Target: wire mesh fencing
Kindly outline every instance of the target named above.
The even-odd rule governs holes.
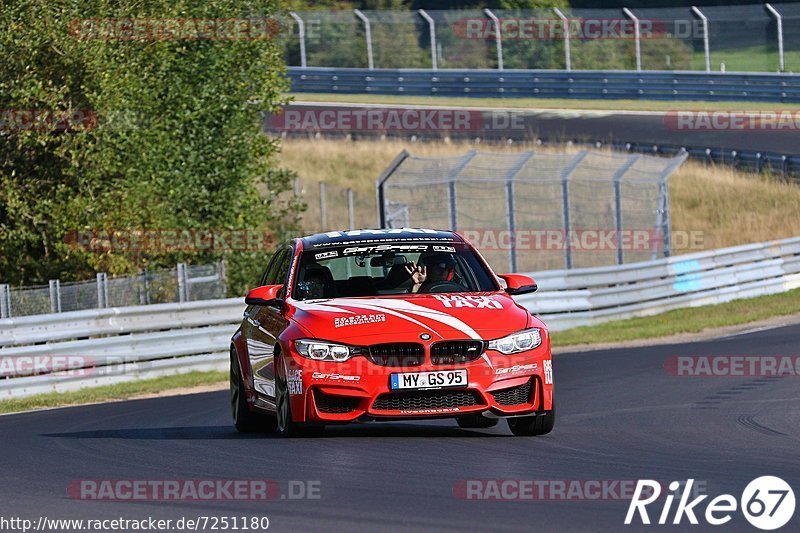
[[[294,29],[303,24],[305,32],[287,31],[285,41],[287,64],[294,66],[378,68],[488,69],[687,70],[774,72],[800,70],[800,4],[751,4],[731,6],[644,8],[570,9],[368,10],[313,11],[293,12],[287,23]]]
[[[62,282],[58,280],[51,280],[48,285],[13,288],[6,284],[0,284],[0,318],[5,318],[115,307],[194,301],[224,298],[227,292],[225,267],[224,262],[206,265],[188,265],[181,263],[170,269],[144,270],[135,276],[119,277],[109,277],[104,273],[98,273],[95,280],[79,282]]]
[[[492,265],[517,271],[588,267],[648,260],[671,255],[671,239],[667,179],[687,157],[685,153],[669,158],[632,154],[599,153],[583,150],[576,153],[537,153],[533,151],[509,154],[486,153],[473,150],[461,156],[436,158],[415,157],[403,151],[378,180],[381,225],[388,228],[413,227],[456,230],[475,244]]]

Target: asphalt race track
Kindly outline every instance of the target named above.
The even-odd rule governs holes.
[[[469,128],[444,132],[425,130],[404,132],[406,137],[415,134],[423,138],[449,135],[455,138],[490,138],[524,140],[544,139],[550,142],[570,141],[614,143],[642,143],[752,152],[768,152],[789,155],[800,155],[796,129],[733,129],[694,128],[684,125],[679,127],[675,112],[560,110],[528,110],[520,108],[497,109],[476,107],[463,108],[442,106],[297,102],[286,107],[286,113],[294,113],[294,121],[281,117],[268,120],[265,127],[270,130],[304,134],[310,132],[296,126],[311,127],[319,125],[314,131],[330,135],[350,133],[356,136],[369,137],[379,135],[383,132],[366,128],[358,129],[355,115],[366,110],[406,109],[419,110],[435,110],[446,114],[456,110],[469,111]],[[344,115],[334,123],[324,113],[333,110]],[[690,124],[702,124],[700,118],[696,117]],[[698,102],[697,111],[703,111],[703,104]],[[511,115],[517,116],[512,123]],[[781,112],[778,105],[775,112]]]
[[[653,529],[642,525],[623,527],[628,500],[512,501],[464,500],[453,495],[460,480],[617,480],[656,479],[665,483],[692,478],[701,481],[710,497],[729,492],[738,499],[747,482],[762,475],[780,476],[796,489],[800,484],[800,378],[675,377],[664,369],[665,360],[675,355],[797,355],[800,326],[795,325],[693,344],[575,353],[555,354],[558,418],[554,433],[540,438],[513,438],[504,423],[490,430],[461,430],[451,421],[369,424],[328,429],[325,438],[310,440],[238,435],[231,426],[227,392],[219,392],[87,406],[0,417],[2,487],[0,491],[0,515],[28,518],[127,518],[267,515],[273,530],[403,530],[424,528],[505,531],[616,531]],[[269,479],[279,481],[285,497],[289,480],[319,481],[320,499],[221,502],[85,501],[67,496],[68,483],[82,479],[210,479]],[[719,530],[753,530],[738,511],[731,522]],[[784,529],[798,531],[800,511]],[[656,521],[662,508],[654,504],[650,517]],[[694,531],[716,530],[703,522]],[[685,519],[680,530],[690,529]]]

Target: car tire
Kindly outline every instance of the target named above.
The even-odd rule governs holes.
[[[495,418],[489,418],[485,417],[480,414],[471,414],[469,415],[463,415],[456,418],[459,427],[466,429],[487,428],[493,427],[497,425],[500,419]]]
[[[246,399],[244,384],[235,349],[231,348],[230,381],[230,393],[232,414],[234,425],[238,431],[243,433],[262,432],[274,432],[277,426],[276,417],[251,411]]]
[[[281,436],[288,437],[320,437],[324,432],[324,425],[310,425],[294,422],[292,419],[290,398],[286,381],[276,375],[275,379],[276,399],[276,411],[277,431]]]
[[[515,436],[538,436],[545,435],[551,432],[554,426],[555,420],[555,406],[553,409],[548,411],[543,411],[534,416],[507,418],[508,427]]]

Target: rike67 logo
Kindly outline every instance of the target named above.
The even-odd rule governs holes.
[[[795,496],[791,486],[782,479],[774,476],[762,476],[750,482],[744,490],[739,501],[731,494],[722,494],[709,501],[705,508],[705,512],[701,514],[701,504],[709,495],[700,495],[690,501],[694,479],[689,479],[685,484],[675,481],[669,484],[669,492],[664,499],[663,506],[657,518],[657,524],[664,525],[669,523],[679,526],[684,518],[692,525],[698,525],[698,514],[710,525],[716,526],[728,523],[739,508],[746,519],[753,526],[762,530],[775,530],[784,526],[792,519],[795,509]],[[650,525],[651,520],[647,507],[662,497],[662,485],[656,480],[639,480],[629,507],[624,523],[628,525],[632,524],[637,514],[643,525]],[[677,496],[678,502],[673,514],[672,506]],[[682,493],[677,493],[683,487]]]

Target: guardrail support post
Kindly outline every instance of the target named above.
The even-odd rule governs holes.
[[[418,13],[425,19],[429,26],[429,30],[431,45],[431,52],[432,70],[438,70],[437,53],[436,46],[437,48],[436,37],[435,22],[427,13],[424,9],[419,9]]]
[[[559,8],[554,8],[554,10],[557,15],[561,20],[564,26],[564,38],[565,60],[565,69],[570,72],[571,68],[571,62],[570,39],[570,27],[568,19]]]
[[[326,187],[324,181],[320,181],[319,183],[321,219],[321,231],[325,231],[327,227],[326,199]]]
[[[623,8],[623,13],[627,16],[633,21],[634,25],[635,46],[636,64],[636,70],[641,72],[641,35],[640,22],[638,18],[634,15],[632,11],[627,8]]]
[[[708,28],[708,19],[696,6],[692,6],[691,9],[694,14],[698,16],[702,22],[703,26],[703,31],[705,63],[706,71],[711,72],[710,55],[709,39]]]
[[[10,288],[8,284],[0,284],[0,318],[11,318],[10,292]]]
[[[770,4],[766,2],[765,6],[768,11],[775,17],[777,25],[779,60],[779,68],[780,72],[785,72],[784,51],[783,23],[781,14]]]
[[[484,11],[487,16],[492,20],[495,26],[496,34],[495,36],[498,66],[498,70],[504,70],[503,57],[502,39],[501,32],[500,21],[489,8],[485,8]]]
[[[51,313],[60,313],[61,311],[60,280],[49,280],[49,289],[51,305]]]
[[[290,16],[297,22],[298,26],[299,41],[300,45],[301,67],[306,68],[307,66],[306,53],[305,26],[304,22],[301,17],[294,12],[290,10]]]
[[[354,9],[356,16],[364,23],[365,31],[365,36],[367,49],[368,65],[369,70],[374,70],[373,53],[371,30],[370,22],[367,16],[363,14],[363,12],[358,9]]]

